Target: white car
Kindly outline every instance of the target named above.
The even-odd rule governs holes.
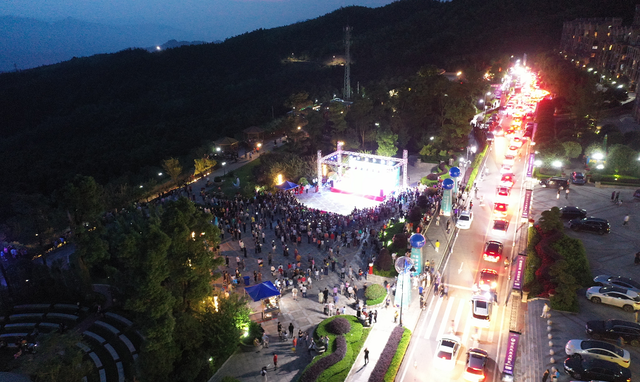
[[[490,327],[490,321],[493,303],[492,294],[484,292],[484,293],[472,296],[471,302],[472,304],[472,324],[477,327],[486,328]]]
[[[500,173],[503,174],[509,173],[513,173],[512,169],[512,165],[505,164],[503,163],[500,169]]]
[[[456,361],[461,348],[461,343],[460,338],[454,335],[443,335],[439,340],[436,350],[435,359],[437,367],[447,370],[453,370],[455,367]]]
[[[506,154],[503,161],[503,165],[506,165],[513,166],[515,162],[515,156],[511,154]]]
[[[509,221],[500,219],[497,219],[493,221],[492,233],[494,236],[505,237],[508,230],[509,225]]]
[[[607,342],[594,340],[583,340],[575,339],[567,342],[565,346],[565,351],[568,356],[579,356],[585,358],[596,358],[615,363],[623,367],[628,368],[630,365],[630,352]]]
[[[632,312],[640,310],[640,296],[635,292],[624,288],[613,286],[600,287],[600,286],[587,288],[586,295],[587,299],[596,304],[602,303],[619,307],[628,312]]]
[[[461,212],[456,223],[456,227],[460,228],[461,229],[469,229],[471,224],[473,220],[473,213],[470,211],[466,211],[466,210]]]

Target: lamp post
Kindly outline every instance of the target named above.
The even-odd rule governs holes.
[[[222,165],[221,163],[223,170],[223,176],[226,176],[226,162],[222,162]]]
[[[407,287],[407,280],[409,273],[413,266],[413,262],[411,258],[406,256],[403,256],[396,259],[395,266],[396,270],[398,273],[398,284],[400,284],[401,277],[402,279],[401,288],[399,325],[402,326],[403,324],[402,319],[403,317],[404,295],[405,288]],[[409,286],[409,294],[410,292],[410,284]]]

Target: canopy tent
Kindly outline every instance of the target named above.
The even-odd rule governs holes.
[[[252,126],[248,128],[243,130],[243,133],[245,137],[245,140],[249,141],[252,140],[261,140],[264,132],[265,131],[261,128],[256,126]]]
[[[236,139],[228,137],[224,137],[224,138],[219,139],[213,143],[217,146],[217,147],[222,149],[223,151],[236,150],[237,150],[239,142]]]
[[[287,181],[286,181],[281,184],[276,186],[277,189],[284,190],[284,191],[292,189],[298,187],[298,185],[294,183]]]
[[[271,297],[280,295],[280,293],[273,283],[270,281],[266,281],[262,283],[254,286],[244,288],[246,292],[250,295],[255,302]]]

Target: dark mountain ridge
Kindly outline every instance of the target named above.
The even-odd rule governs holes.
[[[324,57],[343,52],[343,26],[353,26],[353,46],[352,85],[366,85],[383,80],[392,85],[429,63],[452,70],[465,66],[486,67],[492,59],[502,54],[534,53],[555,48],[558,44],[563,21],[578,17],[609,16],[632,17],[636,1],[630,0],[455,0],[451,2],[403,0],[381,8],[347,7],[318,18],[283,27],[246,33],[217,44],[192,45],[151,53],[139,48],[75,59],[55,65],[0,75],[0,134],[3,143],[0,152],[0,171],[6,181],[0,182],[0,192],[37,192],[47,194],[77,174],[92,175],[101,183],[119,180],[131,183],[146,179],[165,157],[184,155],[198,145],[225,135],[233,136],[248,126],[261,124],[270,121],[272,108],[277,116],[285,113],[284,100],[293,92],[306,91],[316,98],[328,99],[342,91],[343,68],[338,66],[300,65],[286,61],[288,57],[319,62]]]

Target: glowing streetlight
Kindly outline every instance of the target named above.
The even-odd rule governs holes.
[[[221,150],[220,146],[219,148],[218,146],[216,149],[217,152],[220,152]]]
[[[539,167],[542,165],[542,161],[540,160],[535,160],[534,162],[534,166]]]
[[[434,140],[434,136],[432,136],[429,138],[431,142],[432,141]]]
[[[596,169],[600,170],[604,169],[604,165],[601,163],[602,164],[598,164],[596,167]]]
[[[226,169],[225,165],[226,167],[226,162],[222,162],[221,164],[223,168],[223,174],[226,175]]]
[[[284,182],[283,177],[283,175],[282,174],[278,174],[276,180],[276,184],[279,185],[283,183]]]
[[[299,126],[298,125],[297,130],[301,130],[301,126]]]
[[[163,174],[164,173],[160,172],[159,171],[158,176],[162,176]]]
[[[561,168],[562,166],[562,162],[558,160],[552,162],[552,166],[555,168]]]
[[[460,71],[459,70],[456,74],[458,77],[462,75],[462,72]]]
[[[592,157],[594,158],[592,159],[598,160],[602,160],[604,157],[602,153],[598,152],[594,153]]]

